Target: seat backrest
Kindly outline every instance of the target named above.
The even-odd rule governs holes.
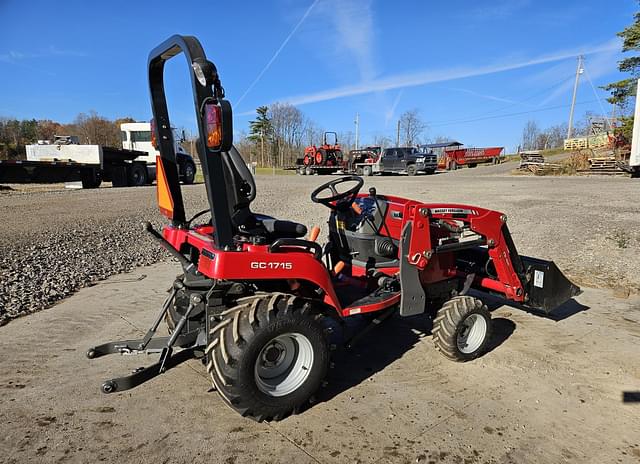
[[[235,146],[232,146],[228,152],[221,153],[223,163],[228,202],[228,210],[233,224],[236,229],[242,225],[246,225],[248,221],[253,221],[253,216],[250,210],[250,205],[256,196],[256,185],[253,176]]]

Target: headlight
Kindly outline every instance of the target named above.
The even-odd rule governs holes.
[[[416,160],[416,162],[423,162],[425,161],[425,157],[418,157]]]

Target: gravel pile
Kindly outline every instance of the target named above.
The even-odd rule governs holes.
[[[581,285],[640,291],[640,212],[632,199],[640,182],[631,179],[553,178],[518,178],[505,175],[503,165],[491,168],[470,169],[432,176],[368,178],[366,188],[374,184],[379,192],[434,202],[459,202],[496,209],[507,214],[516,245],[521,253],[555,261],[564,272]],[[168,255],[141,229],[141,223],[149,219],[157,229],[166,221],[157,212],[155,188],[100,189],[92,191],[31,191],[23,188],[16,192],[0,192],[0,216],[5,220],[0,229],[0,325],[20,315],[43,309],[83,287],[119,273],[167,259]],[[320,241],[324,241],[328,210],[310,202],[309,196],[314,187],[330,178],[291,176],[260,176],[258,180],[258,197],[252,207],[254,211],[322,227]],[[187,212],[193,214],[207,206],[204,185],[183,187]]]
[[[65,297],[80,288],[118,273],[130,271],[137,266],[152,264],[163,258],[163,253],[146,237],[142,237],[141,229],[132,219],[128,218],[107,223],[87,222],[84,229],[73,229],[45,235],[31,245],[20,245],[3,254],[0,260],[0,325],[17,316],[42,309]]]
[[[0,213],[10,218],[0,230],[0,326],[18,316],[43,309],[83,287],[91,285],[112,275],[131,271],[137,267],[155,263],[170,256],[141,228],[142,220],[151,220],[155,227],[160,227],[163,222],[156,209],[153,189],[141,188],[134,195],[128,188],[126,193],[101,189],[90,193],[69,191],[25,194],[3,194],[0,198]]]

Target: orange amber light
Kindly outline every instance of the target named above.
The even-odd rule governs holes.
[[[205,106],[205,112],[207,128],[207,146],[210,148],[219,148],[222,143],[222,112],[220,107],[216,104],[207,103]]]

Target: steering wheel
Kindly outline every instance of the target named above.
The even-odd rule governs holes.
[[[326,183],[315,189],[311,194],[311,200],[316,203],[322,204],[332,209],[338,209],[336,204],[341,203],[351,205],[355,199],[358,193],[364,184],[362,177],[356,176],[345,176]],[[350,182],[357,182],[354,186],[345,191],[340,193],[336,187],[341,184]],[[332,196],[321,196],[319,195],[326,190],[330,190]]]

